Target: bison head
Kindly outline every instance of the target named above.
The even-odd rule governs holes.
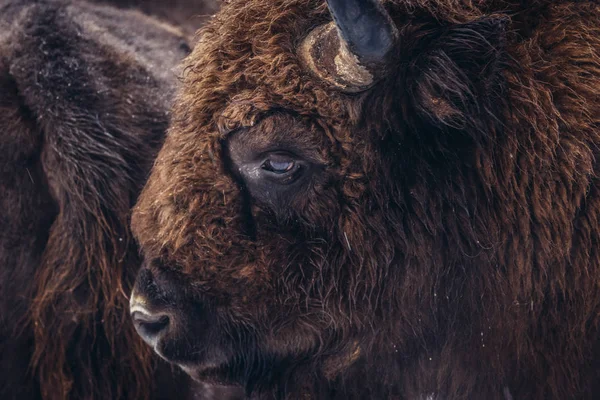
[[[357,360],[375,354],[390,358],[399,350],[407,354],[435,325],[439,314],[463,301],[449,293],[464,290],[465,278],[443,284],[440,270],[478,252],[494,239],[487,224],[477,222],[473,198],[487,195],[483,180],[475,167],[494,156],[477,150],[495,141],[501,126],[503,79],[500,73],[506,19],[492,15],[442,21],[424,12],[411,12],[400,1],[350,0],[229,1],[203,32],[200,42],[189,59],[169,134],[133,215],[133,227],[147,262],[139,274],[131,303],[132,316],[139,333],[162,357],[181,366],[196,379],[239,382],[251,389],[313,385],[296,377],[309,376],[328,381],[343,373]]]

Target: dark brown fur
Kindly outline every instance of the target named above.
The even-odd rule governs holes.
[[[162,386],[170,396],[174,387],[170,377],[154,386],[152,375],[156,362],[135,334],[127,317],[128,294],[139,264],[137,249],[129,233],[129,210],[141,188],[167,125],[168,108],[176,81],[173,69],[187,52],[188,44],[182,33],[139,13],[64,1],[44,1],[2,0],[0,7],[0,399],[140,399],[162,396],[156,389]]]
[[[195,33],[218,9],[220,4],[220,0],[80,0],[107,4],[111,4],[124,9],[135,9],[178,27],[192,40]]]
[[[600,309],[600,166],[600,7],[592,2],[395,0],[384,2],[401,33],[396,69],[381,82],[360,95],[347,95],[333,89],[302,68],[295,49],[310,30],[331,18],[321,0],[230,0],[203,31],[201,41],[187,61],[184,85],[174,109],[171,130],[133,215],[133,226],[148,263],[137,278],[136,292],[148,302],[164,303],[176,324],[157,349],[199,380],[231,381],[245,385],[247,392],[268,398],[413,399],[431,394],[440,399],[502,399],[510,392],[515,399],[592,399],[600,395],[600,344],[598,340]],[[319,167],[293,191],[252,185],[236,171],[242,159],[273,148],[294,152]]]

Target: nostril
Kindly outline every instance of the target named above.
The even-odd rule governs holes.
[[[168,315],[164,314],[152,315],[139,311],[136,311],[131,314],[136,329],[139,335],[148,343],[153,345],[160,335],[162,333],[167,330],[170,323],[170,319]]]

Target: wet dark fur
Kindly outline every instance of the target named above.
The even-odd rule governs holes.
[[[161,382],[154,386],[152,375],[156,362],[135,334],[128,319],[127,298],[139,263],[138,252],[129,232],[129,211],[144,181],[167,126],[168,110],[176,80],[173,69],[187,52],[188,44],[182,33],[139,13],[61,1],[1,0],[0,8],[0,399],[18,399],[142,399],[159,394],[157,387],[163,387],[170,396],[175,393],[166,367]]]
[[[159,349],[174,362],[186,364],[191,375],[200,380],[234,381],[246,386],[247,393],[262,398],[415,399],[430,394],[441,399],[503,399],[508,392],[516,399],[591,399],[600,396],[600,279],[600,165],[600,7],[592,2],[395,0],[384,2],[402,34],[394,72],[364,94],[345,95],[320,82],[300,65],[295,49],[310,30],[330,19],[324,2],[315,0],[232,0],[203,31],[202,40],[187,61],[184,86],[175,105],[171,130],[133,215],[133,229],[144,250],[147,264],[138,277],[135,290],[149,302],[159,300],[168,306],[177,327]],[[322,168],[291,196],[265,202],[238,176],[230,155],[233,142],[241,149],[292,146]]]

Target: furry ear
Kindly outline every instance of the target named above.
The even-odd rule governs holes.
[[[430,49],[415,60],[409,67],[409,76],[415,77],[409,89],[418,111],[436,124],[457,128],[464,128],[469,116],[475,115],[488,104],[499,90],[501,77],[500,71],[503,58],[508,17],[503,16],[490,16],[468,23],[450,27],[430,44]]]

